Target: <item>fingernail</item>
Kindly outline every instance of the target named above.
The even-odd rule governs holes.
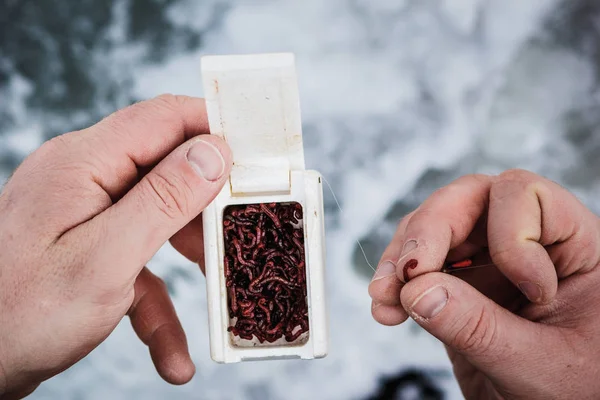
[[[412,311],[420,317],[426,319],[432,318],[439,314],[448,302],[448,293],[444,287],[440,286],[435,286],[422,294],[413,304]]]
[[[188,151],[187,156],[187,160],[194,169],[200,176],[209,181],[216,181],[221,177],[224,171],[225,165],[224,159],[218,149],[210,143],[201,139],[199,139]]]
[[[385,261],[377,267],[377,269],[371,281],[375,281],[393,275],[395,275],[396,271],[396,266],[390,261]]]
[[[413,239],[411,239],[404,244],[402,252],[399,258],[399,260],[403,259],[406,256],[413,251],[418,247],[417,241]]]
[[[535,302],[539,301],[542,297],[542,291],[540,285],[531,282],[525,281],[518,284],[519,289],[520,289],[530,301]]]

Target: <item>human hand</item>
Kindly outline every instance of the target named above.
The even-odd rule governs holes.
[[[185,336],[163,282],[143,266],[170,237],[174,246],[187,257],[199,262],[202,256],[202,237],[200,213],[218,193],[227,179],[232,161],[230,150],[224,142],[209,133],[203,100],[189,97],[165,95],[121,110],[90,128],[56,137],[29,156],[15,172],[0,195],[0,366],[0,398],[19,398],[33,391],[40,382],[64,370],[86,355],[106,338],[126,313],[130,318],[134,329],[142,341],[149,346],[151,357],[160,375],[170,383],[181,384],[190,380],[196,370],[189,355]]]
[[[384,254],[368,291],[373,299],[372,312],[375,319],[385,325],[398,325],[410,317],[445,344],[457,378],[466,399],[597,399],[600,392],[600,319],[595,317],[600,307],[600,227],[598,218],[561,186],[529,172],[512,169],[496,177],[480,175],[466,176],[433,194],[416,210],[403,219],[391,243]],[[474,256],[475,265],[491,263],[489,267],[459,271],[453,275],[439,272],[446,261],[456,261]],[[404,265],[416,259],[417,267],[406,270],[410,282],[404,283]]]

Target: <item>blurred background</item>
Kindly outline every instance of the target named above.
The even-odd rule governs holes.
[[[267,399],[461,399],[443,347],[412,322],[393,328],[378,326],[371,318],[367,287],[372,271],[355,243],[362,241],[370,263],[376,264],[399,219],[437,188],[468,172],[497,173],[514,166],[529,169],[555,180],[576,193],[594,212],[600,212],[600,94],[598,85],[600,57],[600,2],[587,0],[268,0],[104,0],[1,0],[0,5],[0,185],[23,158],[50,137],[94,123],[117,108],[166,92],[203,96],[199,64],[201,55],[285,51],[296,53],[301,96],[307,165],[322,172],[341,202],[341,213],[326,187],[329,304],[331,323],[331,354],[315,362],[289,361],[218,365],[209,360],[205,282],[199,270],[166,245],[148,266],[167,282],[188,338],[198,373],[190,384],[177,388],[162,382],[155,372],[146,348],[139,342],[126,319],[97,350],[68,371],[40,386],[31,399]]]

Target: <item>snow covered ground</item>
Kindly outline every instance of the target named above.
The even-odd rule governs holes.
[[[130,102],[167,92],[202,96],[199,59],[204,54],[292,51],[296,54],[300,85],[307,165],[322,172],[343,205],[340,213],[330,193],[326,193],[329,303],[331,323],[331,354],[316,362],[288,361],[219,366],[209,359],[204,277],[168,245],[158,253],[149,267],[167,281],[186,332],[198,372],[191,384],[175,388],[160,381],[145,350],[125,319],[106,342],[76,366],[41,386],[32,399],[321,399],[364,399],[376,392],[380,379],[414,367],[425,372],[445,392],[448,399],[461,399],[442,346],[412,323],[393,328],[379,326],[371,319],[367,287],[371,272],[355,243],[362,242],[373,265],[393,232],[395,223],[436,188],[467,172],[495,173],[511,167],[526,168],[553,178],[577,193],[596,213],[600,211],[597,151],[600,147],[597,65],[592,62],[600,48],[597,20],[600,8],[593,0],[302,0],[206,0],[113,0],[104,2],[51,0],[44,2],[7,2],[0,6],[0,15],[8,15],[0,35],[0,181],[6,180],[14,166],[45,139],[62,132],[93,123],[107,113]],[[414,389],[397,398],[419,398]]]

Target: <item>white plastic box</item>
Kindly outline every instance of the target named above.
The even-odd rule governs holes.
[[[224,138],[232,150],[234,163],[228,182],[218,196],[203,213],[205,258],[207,285],[211,358],[216,362],[229,363],[251,360],[294,358],[309,359],[326,357],[328,349],[328,322],[325,298],[325,258],[322,180],[318,171],[305,171],[298,88],[293,54],[265,54],[261,55],[210,56],[202,58],[202,75],[211,134]],[[257,204],[298,203],[302,206],[302,218],[294,229],[303,231],[306,283],[306,300],[308,313],[308,331],[289,343],[284,336],[271,343],[258,341],[257,336],[243,338],[227,330],[239,320],[231,317],[227,298],[237,295],[235,282],[228,287],[225,272],[225,251],[232,251],[232,243],[224,241],[224,215],[231,205]],[[231,264],[244,262],[230,255],[227,269],[231,277]],[[265,282],[261,287],[272,287],[278,291],[277,284],[267,286]],[[227,224],[235,224],[230,215]],[[262,315],[262,327],[267,326]],[[267,307],[267,299],[260,306]],[[303,304],[296,295],[297,304]]]

